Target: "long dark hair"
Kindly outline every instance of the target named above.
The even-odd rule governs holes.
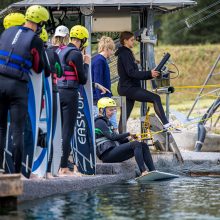
[[[120,37],[120,41],[121,45],[124,45],[124,40],[128,40],[135,35],[133,33],[128,31],[125,31],[121,33]]]

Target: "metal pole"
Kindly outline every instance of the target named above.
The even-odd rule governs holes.
[[[149,69],[153,69],[156,66],[155,61],[154,46],[155,45],[151,43],[147,43],[146,50],[147,48],[147,64]],[[152,37],[153,39],[154,33],[154,10],[150,8],[149,8],[147,12],[147,32],[148,36]],[[156,89],[157,87],[156,81],[155,80],[151,80],[153,89]]]
[[[124,132],[122,133],[127,132],[127,117],[126,102],[126,98],[127,97],[123,96],[121,98],[121,108],[122,122],[122,132]]]
[[[170,107],[170,93],[166,93],[166,116],[168,121],[169,121],[169,117]],[[166,143],[165,145],[166,153],[169,149],[169,134],[167,131],[166,136]]]
[[[140,43],[140,58],[142,70],[145,71],[147,70],[147,64],[146,59],[147,61],[147,55],[146,50],[147,52],[146,45],[144,43]],[[139,27],[140,29],[144,27],[146,27],[147,23],[147,13],[146,9],[140,14],[139,21]],[[140,113],[142,119],[146,114],[147,108],[147,103],[143,102],[141,104]],[[142,80],[141,83],[141,87],[145,89],[147,89],[147,85],[146,81]],[[143,122],[141,122],[141,132],[145,132],[143,130]]]
[[[166,116],[168,121],[169,121],[169,117],[170,107],[170,93],[166,93]]]
[[[90,108],[90,114],[92,129],[92,137],[94,151],[94,155],[96,155],[96,150],[95,139],[95,128],[94,123],[93,108],[93,99],[92,82],[91,69],[91,65],[89,65],[89,70],[88,79],[86,85],[84,85],[87,90],[90,94],[90,98],[89,96],[88,100]],[[89,32],[89,36],[90,42],[91,42],[92,24],[92,16],[85,16],[85,26],[88,30]],[[89,53],[90,57],[92,55],[91,48],[91,43],[87,46],[86,50],[88,55]],[[95,160],[94,162],[96,167],[96,156],[95,157],[94,156]]]

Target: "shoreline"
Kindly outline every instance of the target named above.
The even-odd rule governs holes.
[[[31,200],[39,199],[50,196],[54,196],[70,192],[83,190],[87,189],[91,189],[97,187],[109,184],[113,184],[120,181],[124,181],[135,178],[135,168],[136,166],[133,158],[129,160],[121,163],[104,164],[102,163],[97,163],[97,175],[93,176],[73,177],[59,177],[51,179],[32,179],[22,180],[24,190],[22,195],[18,196],[18,202],[21,203]],[[180,164],[176,159],[173,153],[169,152],[161,153],[152,153],[153,159],[155,163],[156,169],[161,171],[168,172],[182,176],[192,176],[191,174],[199,173],[200,176],[212,176],[212,172],[213,173],[220,176],[220,153],[216,153],[212,152],[211,153],[203,152],[198,153],[196,152],[186,151],[188,152],[181,152],[184,159],[184,164]]]

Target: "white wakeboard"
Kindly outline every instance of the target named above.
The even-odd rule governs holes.
[[[29,115],[27,119],[26,118],[25,133],[24,138],[25,142],[22,161],[22,173],[25,177],[29,178],[29,177],[31,173],[33,163],[33,159],[35,152],[37,144],[38,134],[39,119],[40,115],[41,102],[40,102],[42,94],[42,88],[43,78],[42,74],[38,74],[33,71],[35,70],[31,70],[30,76],[30,80],[28,84],[28,90],[29,88],[28,97],[28,111]]]
[[[163,180],[168,179],[177,178],[180,176],[178,175],[177,175],[169,173],[157,171],[152,171],[150,172],[146,175],[135,178],[136,181],[141,182],[150,181]]]
[[[53,144],[53,154],[51,168],[52,175],[58,175],[58,170],[59,170],[62,153],[62,147],[61,149],[62,143],[62,133],[61,118],[60,101],[59,94],[58,92],[54,95],[56,95],[56,112],[54,112],[52,113],[56,115],[53,116],[53,136],[52,140]]]
[[[40,177],[44,177],[46,173],[47,170],[48,160],[50,153],[52,137],[52,104],[53,106],[52,97],[52,80],[50,75],[48,78],[44,77],[44,83],[45,99],[46,103],[45,108],[46,112],[45,114],[46,118],[45,118],[41,116],[41,123],[39,123],[39,125],[44,131],[46,127],[46,131],[47,134],[46,139],[46,146],[44,147],[37,146],[35,152],[34,159],[34,163],[32,168],[32,172]]]

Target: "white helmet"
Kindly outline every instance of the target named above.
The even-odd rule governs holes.
[[[69,35],[69,30],[66,26],[60,25],[62,26],[59,26],[56,28],[54,36],[57,37],[58,36],[62,37],[66,37],[66,35]]]

